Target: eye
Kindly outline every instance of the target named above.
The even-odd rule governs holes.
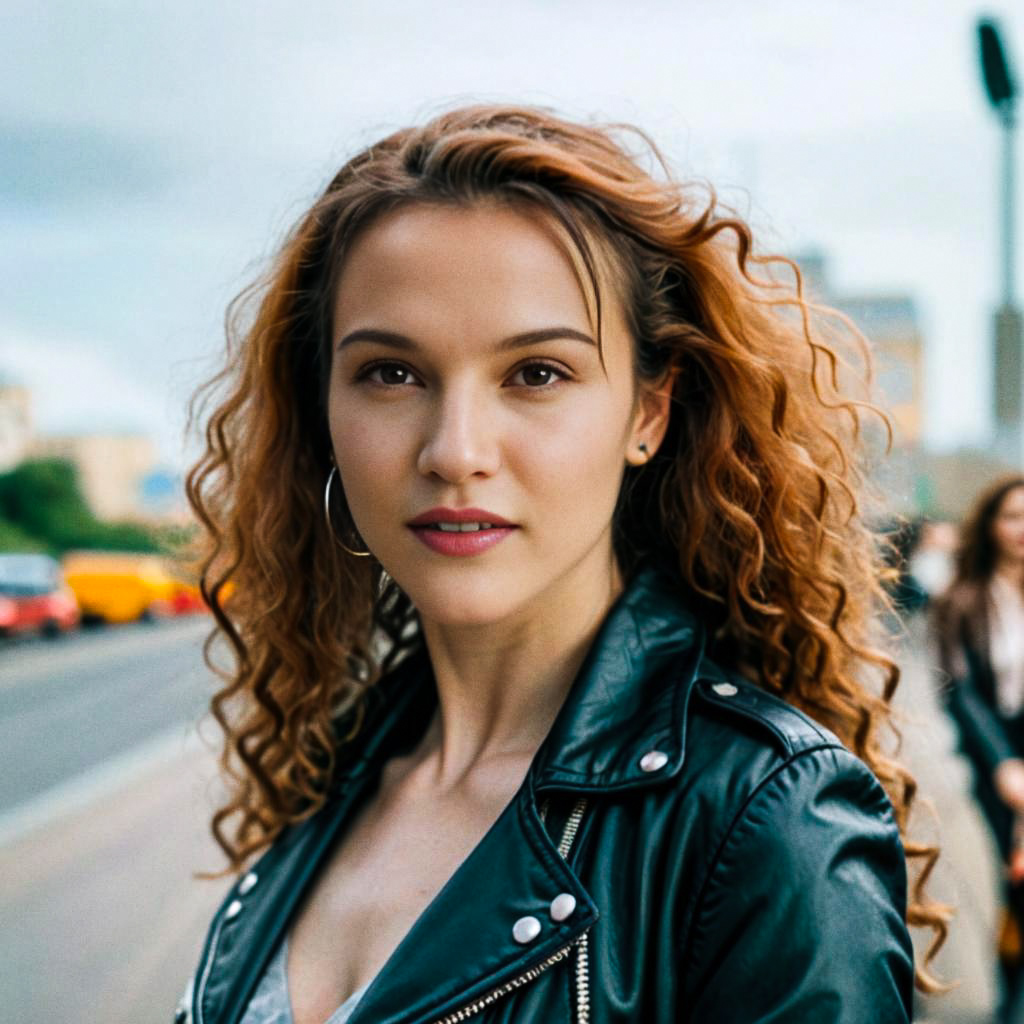
[[[413,379],[412,371],[401,363],[390,361],[381,361],[364,366],[359,372],[356,379],[360,381],[366,380],[375,385],[390,388],[395,388],[410,383]]]
[[[558,381],[565,381],[569,379],[569,374],[555,365],[545,362],[534,361],[519,368],[512,377],[522,377],[522,383],[530,390],[543,390],[557,386]]]

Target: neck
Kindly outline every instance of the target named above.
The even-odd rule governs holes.
[[[1008,582],[1020,586],[1024,586],[1024,561],[1016,559],[1009,559],[1003,558],[998,561],[994,571],[994,575],[998,576]]]
[[[442,788],[454,787],[477,768],[506,758],[528,763],[545,738],[610,607],[623,588],[615,562],[601,566],[580,565],[531,602],[530,606],[499,622],[466,627],[423,620],[422,625],[438,691],[438,709],[421,745],[418,760],[430,764],[432,777]]]

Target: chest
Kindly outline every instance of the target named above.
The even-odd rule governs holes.
[[[401,772],[385,772],[383,785],[354,818],[348,830],[338,841],[306,894],[291,932],[288,971],[295,1024],[324,1021],[343,1000],[373,980],[408,932],[497,819],[519,785],[526,766],[514,765],[462,790],[444,795],[424,792],[414,779],[394,777]]]

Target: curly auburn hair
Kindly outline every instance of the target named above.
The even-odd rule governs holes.
[[[836,323],[867,353],[863,341],[846,319],[806,300],[797,265],[783,257],[756,254],[750,226],[720,205],[710,187],[677,183],[650,139],[630,126],[582,126],[533,108],[476,106],[454,110],[376,142],[346,163],[290,234],[264,280],[240,295],[229,310],[227,364],[192,401],[193,422],[207,416],[205,453],[187,476],[188,497],[205,531],[202,588],[217,620],[206,655],[224,682],[211,707],[227,738],[221,764],[233,785],[230,801],[213,816],[212,831],[236,870],[287,826],[323,806],[340,749],[356,735],[376,681],[419,641],[412,602],[372,558],[353,558],[332,537],[321,503],[332,452],[326,418],[332,303],[341,260],[359,231],[401,204],[503,202],[545,217],[567,235],[596,297],[600,339],[599,257],[609,254],[632,334],[637,380],[652,382],[677,369],[668,433],[652,461],[626,470],[613,525],[616,555],[625,574],[645,555],[676,568],[680,587],[709,627],[713,655],[829,726],[870,767],[889,792],[908,858],[921,864],[908,901],[907,922],[934,930],[917,983],[926,992],[940,987],[926,969],[946,936],[948,910],[923,894],[939,850],[905,837],[916,786],[908,771],[882,751],[878,729],[887,722],[900,670],[878,642],[885,572],[866,509],[864,403],[848,396]],[[214,666],[211,643],[220,635],[230,642],[232,665]],[[238,590],[225,607],[228,582]],[[647,157],[629,147],[638,139]]]

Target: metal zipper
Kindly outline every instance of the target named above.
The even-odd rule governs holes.
[[[587,932],[583,932],[573,941],[510,981],[489,992],[484,996],[438,1020],[433,1024],[457,1024],[470,1018],[510,993],[534,980],[551,966],[565,959],[573,948],[577,947],[576,980],[577,993],[576,1024],[589,1024],[590,1015],[589,998],[589,974]],[[581,822],[586,805],[586,798],[582,797],[575,803],[564,828],[557,850],[563,859],[567,859]],[[541,819],[545,821],[548,808],[547,800],[540,810]]]
[[[588,933],[584,931],[576,941],[577,950],[576,973],[576,1024],[590,1024]],[[563,859],[566,860],[579,828],[587,802],[585,797],[580,797],[568,818],[558,850]]]
[[[580,825],[587,801],[585,797],[580,797],[574,806],[565,824],[562,837],[558,847],[558,851],[563,860],[567,859]]]
[[[589,1024],[590,1016],[589,971],[588,942],[588,933],[585,932],[579,936],[577,947],[576,976],[576,1002],[577,1024]]]

